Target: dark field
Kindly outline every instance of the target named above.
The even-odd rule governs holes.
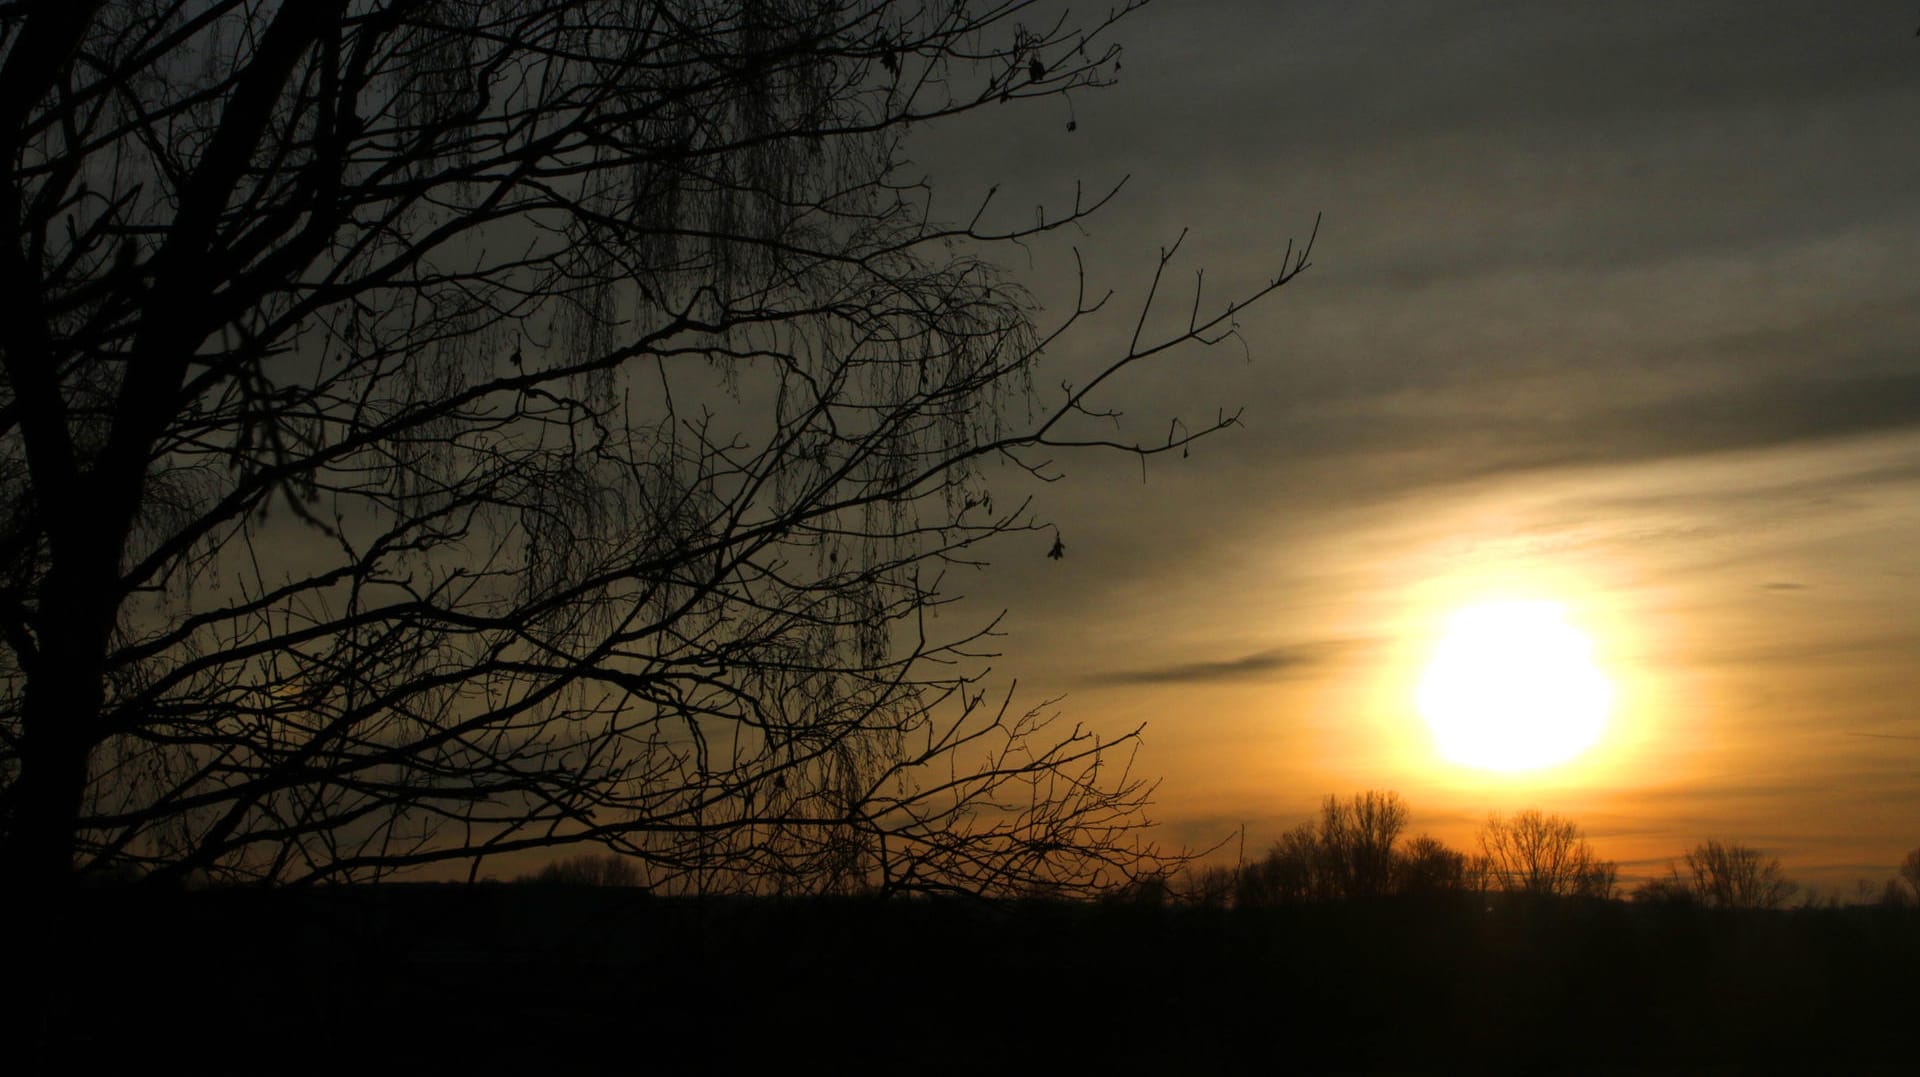
[[[395,886],[323,891],[83,892],[72,906],[65,985],[52,991],[56,1013],[43,1031],[49,1060],[87,1058],[84,1070],[175,1061],[199,1072],[534,1070],[538,1072],[1094,1072],[1224,1073],[1347,1072],[1913,1072],[1920,1049],[1920,914],[1892,908],[1820,909],[1740,916],[1608,902],[1499,906],[1463,901],[1298,906],[1251,912],[1137,906],[838,900],[792,902],[659,900],[634,891],[505,886]]]

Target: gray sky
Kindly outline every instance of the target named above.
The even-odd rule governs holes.
[[[1012,545],[968,588],[976,610],[1012,609],[1000,667],[1033,698],[1065,692],[1069,718],[1118,727],[1149,720],[1145,767],[1165,775],[1159,813],[1173,837],[1202,842],[1245,821],[1251,844],[1277,834],[1329,792],[1395,787],[1413,803],[1416,824],[1463,845],[1486,810],[1531,806],[1567,812],[1631,870],[1714,835],[1779,851],[1802,877],[1834,889],[1881,877],[1920,839],[1920,739],[1920,605],[1920,273],[1919,9],[1897,3],[1434,4],[1161,1],[1122,27],[1123,83],[1104,92],[990,112],[929,134],[912,148],[949,218],[964,215],[990,183],[1004,222],[1130,175],[1122,197],[1088,228],[1009,263],[1055,309],[1071,297],[1071,241],[1116,306],[1058,353],[1052,385],[1123,344],[1158,249],[1187,229],[1168,314],[1184,319],[1197,267],[1220,300],[1278,272],[1281,251],[1325,215],[1308,274],[1241,318],[1241,340],[1142,372],[1110,400],[1144,431],[1245,406],[1245,425],[1148,470],[1118,459],[1074,458],[1040,504],[1062,527],[1067,559]],[[1496,590],[1563,601],[1589,633],[1619,691],[1606,740],[1577,765],[1498,778],[1434,762],[1409,689],[1446,613]]]

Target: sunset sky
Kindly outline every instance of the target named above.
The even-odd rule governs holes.
[[[1207,440],[1187,459],[1134,460],[1072,457],[1038,503],[1068,552],[1055,562],[1035,535],[1001,546],[992,569],[961,581],[972,617],[1011,611],[994,678],[1016,678],[1028,703],[1061,694],[1065,717],[1115,731],[1148,722],[1141,767],[1163,777],[1157,810],[1167,841],[1206,846],[1245,825],[1250,854],[1311,812],[1324,793],[1393,788],[1413,806],[1415,827],[1465,848],[1488,811],[1535,807],[1571,816],[1631,882],[1707,836],[1744,841],[1782,856],[1795,878],[1851,899],[1856,878],[1879,884],[1920,837],[1920,232],[1920,10],[1909,3],[1427,4],[1162,0],[1122,26],[1123,81],[1109,91],[991,111],[924,135],[911,154],[936,187],[936,215],[964,218],[991,183],[1003,224],[1130,175],[1119,200],[1087,227],[1006,263],[1054,311],[1072,299],[1070,244],[1086,254],[1092,285],[1116,290],[1113,313],[1062,348],[1053,385],[1125,340],[1158,249],[1187,229],[1167,314],[1184,320],[1196,268],[1205,266],[1208,302],[1257,285],[1324,214],[1310,271],[1241,319],[1241,339],[1144,372],[1107,400],[1147,431],[1245,406],[1244,427]],[[1505,776],[1441,762],[1414,704],[1415,685],[1450,614],[1503,595],[1555,602],[1590,638],[1616,698],[1601,742],[1572,764]]]

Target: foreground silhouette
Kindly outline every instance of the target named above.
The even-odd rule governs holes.
[[[81,894],[89,919],[118,927],[87,938],[74,954],[70,1003],[57,1016],[51,1042],[137,1062],[247,1067],[296,1054],[300,1069],[341,1065],[381,1072],[465,1062],[569,1072],[601,1059],[635,1069],[730,1073],[767,1065],[802,1072],[1027,1072],[1069,1062],[1099,1071],[1224,1072],[1255,1065],[1272,1072],[1464,1069],[1480,1072],[1651,1072],[1790,1065],[1806,1072],[1871,1072],[1908,1051],[1920,955],[1920,911],[1877,907],[1803,909],[1753,914],[1575,898],[1376,898],[1235,911],[1115,900],[1101,903],[656,898],[624,888],[487,885]]]

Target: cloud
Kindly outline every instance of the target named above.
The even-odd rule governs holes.
[[[1370,458],[1384,462],[1377,480],[1390,488],[1426,489],[1438,482],[1469,481],[1504,474],[1557,468],[1630,465],[1792,445],[1805,446],[1920,430],[1920,370],[1846,374],[1864,364],[1830,351],[1828,358],[1841,373],[1743,371],[1732,364],[1699,369],[1692,378],[1651,379],[1631,392],[1606,384],[1604,377],[1578,377],[1556,372],[1507,377],[1496,400],[1480,385],[1436,385],[1289,415],[1262,455],[1275,466],[1318,467],[1329,476],[1322,492],[1349,497],[1355,489],[1351,465]],[[1850,478],[1856,488],[1912,480],[1917,470],[1910,463]],[[1768,501],[1793,491],[1764,490]]]
[[[1694,781],[1685,784],[1637,788],[1631,793],[1637,819],[1656,821],[1667,828],[1693,826],[1735,815],[1751,821],[1757,804],[1795,805],[1823,804],[1829,808],[1846,801],[1872,801],[1888,796],[1887,771],[1894,766],[1872,767],[1829,765],[1797,775],[1730,775],[1715,781]],[[1620,828],[1619,833],[1634,832]]]
[[[1613,452],[1633,456],[1662,456],[1753,447],[1871,433],[1920,425],[1920,371],[1852,377],[1787,377],[1738,385],[1726,385],[1691,398],[1683,397],[1618,410],[1598,424]]]
[[[1355,645],[1350,641],[1331,641],[1270,649],[1225,660],[1193,662],[1139,669],[1110,671],[1092,675],[1089,682],[1099,685],[1143,685],[1257,679],[1291,676],[1322,664]]]

